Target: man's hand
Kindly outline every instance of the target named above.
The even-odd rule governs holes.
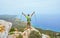
[[[31,15],[32,17],[34,13],[35,15],[35,10]]]
[[[22,14],[24,14],[23,11]]]
[[[35,11],[32,13],[35,14]]]
[[[26,16],[23,12],[21,13],[25,16]]]

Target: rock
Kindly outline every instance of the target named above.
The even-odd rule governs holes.
[[[39,31],[33,27],[32,27],[30,28],[29,28],[23,31],[23,32],[16,31],[12,32],[15,34],[9,35],[8,34],[8,38],[12,37],[10,38],[16,38],[17,36],[21,36],[17,38],[22,38],[20,37],[25,38],[32,38],[30,37],[34,38],[32,37],[38,38],[42,37],[39,35],[41,35]],[[34,36],[31,36],[32,35]]]
[[[14,34],[10,34],[9,33],[8,38],[22,38],[22,32],[15,31],[11,33],[13,33]]]
[[[38,33],[40,38],[41,33],[40,35],[40,32],[38,30],[31,26],[31,28],[26,29],[22,34],[23,38],[30,38],[32,32],[33,35],[32,31],[38,32],[36,34]],[[33,37],[35,37],[34,35]],[[37,38],[38,38],[38,37],[37,36]]]
[[[50,38],[50,36],[45,34],[42,34],[42,38]]]
[[[11,22],[8,22],[4,20],[0,20],[0,26],[4,26],[5,27],[3,32],[0,31],[0,38],[7,38],[8,34],[9,30],[10,31],[12,24]]]

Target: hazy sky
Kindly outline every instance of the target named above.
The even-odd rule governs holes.
[[[22,10],[25,14],[30,13],[31,14],[34,10],[35,12],[35,14],[32,19],[32,24],[36,26],[37,27],[43,28],[44,29],[48,29],[56,31],[60,31],[60,0],[0,0],[0,15],[3,14],[15,15],[19,15],[17,16],[20,17],[22,16],[24,18],[21,14],[22,12]],[[35,18],[36,18],[37,19],[35,19]],[[35,21],[36,20],[36,23]]]

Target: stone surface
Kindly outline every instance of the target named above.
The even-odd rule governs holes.
[[[31,26],[31,30],[30,28],[25,30],[22,34],[23,38],[29,38],[31,32],[34,31],[39,32],[39,36],[40,34],[40,32],[38,30]]]
[[[4,26],[5,27],[3,32],[0,32],[0,38],[7,38],[8,34],[9,31],[12,25],[12,23],[10,22],[8,22],[4,20],[0,20],[0,26]]]
[[[42,38],[50,38],[50,36],[45,34],[42,34]]]

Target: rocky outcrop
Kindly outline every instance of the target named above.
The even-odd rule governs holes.
[[[40,38],[41,33],[36,29],[35,28],[31,26],[32,27],[25,30],[22,32],[17,31],[13,32],[13,34],[12,35],[8,35],[8,38],[11,38],[9,37],[13,38],[14,36],[14,38],[19,37],[20,34],[22,37],[23,38],[32,38],[30,37],[31,35],[31,33],[35,35],[36,34],[38,34],[39,37]],[[31,32],[34,31],[35,33],[35,34]],[[35,36],[34,36],[31,37],[34,37],[39,38]]]
[[[0,38],[7,38],[9,30],[11,29],[12,23],[10,22],[8,22],[4,20],[0,20],[0,25],[1,27],[0,26],[0,30],[1,28],[2,27],[5,27],[4,29],[2,28],[3,31],[4,30],[3,32],[0,31]]]

